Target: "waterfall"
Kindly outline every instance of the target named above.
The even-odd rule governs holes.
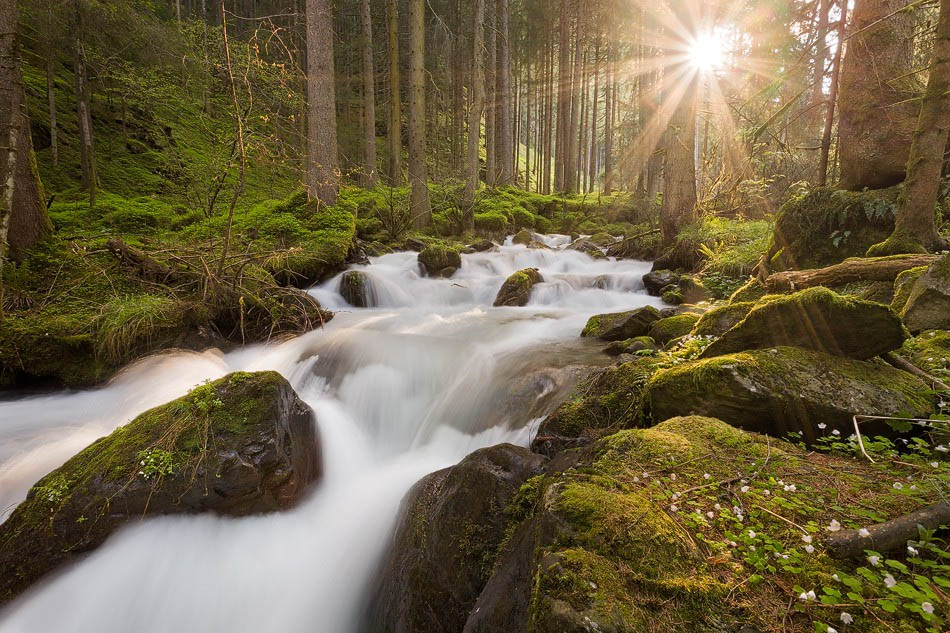
[[[503,442],[527,445],[536,422],[550,412],[571,386],[570,365],[607,362],[596,344],[576,337],[590,315],[658,303],[644,293],[640,277],[650,269],[647,262],[601,260],[564,248],[571,240],[563,236],[544,236],[551,249],[530,249],[508,243],[490,252],[463,255],[461,267],[452,279],[423,278],[413,252],[385,255],[353,269],[364,272],[375,306],[361,310],[349,306],[339,293],[339,277],[310,291],[337,316],[324,328],[283,343],[253,346],[227,354],[176,352],[157,355],[130,366],[104,388],[0,401],[0,519],[24,498],[31,484],[93,441],[147,409],[180,396],[199,383],[235,371],[272,369],[282,373],[315,411],[326,473],[313,495],[290,512],[252,517],[181,516],[149,519],[120,531],[87,558],[39,584],[0,613],[0,633],[139,633],[208,632],[344,633],[355,630],[365,588],[387,548],[403,495],[424,475],[456,463],[473,450]],[[508,274],[527,267],[538,267],[544,279],[525,308],[491,308],[495,295]]]

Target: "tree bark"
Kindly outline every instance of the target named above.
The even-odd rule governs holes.
[[[373,56],[372,29],[372,20],[370,0],[361,0],[360,20],[361,24],[363,97],[363,183],[365,187],[370,188],[375,187],[377,180],[377,173],[375,95],[375,74]]]
[[[0,269],[8,255],[15,260],[20,259],[26,250],[51,234],[52,228],[49,220],[33,153],[29,121],[27,117],[25,95],[20,68],[20,54],[17,34],[18,12],[16,0],[0,3],[0,145],[3,149],[0,153]]]
[[[481,122],[484,106],[484,0],[473,0],[472,51],[473,66],[471,82],[471,100],[468,123],[468,140],[466,160],[466,184],[463,201],[463,210],[465,214],[465,223],[467,228],[474,228],[474,201],[479,182],[479,153],[481,130]]]
[[[612,89],[614,81],[614,43],[608,35],[606,69],[606,78],[604,88],[605,112],[604,143],[604,193],[609,196],[613,190],[613,108]]]
[[[941,0],[939,17],[934,44],[927,88],[921,104],[917,127],[914,133],[907,166],[907,177],[900,198],[895,230],[888,240],[871,248],[868,254],[883,255],[896,253],[943,250],[949,243],[938,234],[935,218],[935,209],[938,199],[944,152],[950,127],[950,0]]]
[[[74,0],[75,31],[73,40],[74,68],[76,90],[77,112],[80,139],[80,152],[82,175],[82,186],[88,192],[90,207],[95,207],[96,195],[98,180],[93,135],[88,83],[86,75],[85,54],[82,41],[83,27],[83,21],[82,8],[79,0]]]
[[[671,117],[667,137],[664,172],[664,193],[660,219],[664,245],[669,246],[673,244],[680,230],[695,220],[695,208],[697,200],[694,157],[695,131],[696,94],[698,79],[690,76],[693,72],[689,69],[673,67],[669,72],[673,77],[689,76],[687,86],[680,101]],[[666,91],[669,95],[674,91],[669,86]]]
[[[842,530],[826,537],[824,543],[831,558],[838,559],[858,558],[865,556],[865,550],[871,550],[884,554],[899,552],[903,553],[909,540],[917,540],[919,537],[918,524],[927,529],[935,529],[950,522],[950,503],[939,502],[903,516],[865,528],[869,536],[861,536],[858,530]]]
[[[307,37],[308,133],[309,162],[308,175],[308,190],[310,197],[325,205],[331,205],[336,202],[340,180],[337,158],[337,143],[334,64],[333,55],[333,17],[329,0],[307,0]]]
[[[425,93],[425,14],[426,0],[409,0],[408,12],[410,45],[410,74],[408,119],[409,153],[410,209],[414,225],[418,228],[427,227],[431,222],[431,212],[429,203],[426,146]]]
[[[911,0],[856,0],[851,30],[857,34],[849,40],[841,71],[839,133],[841,172],[841,186],[848,190],[876,189],[895,185],[903,180],[918,110],[913,98],[918,91],[913,71],[914,17],[911,11],[900,12]]]
[[[50,135],[51,151],[53,166],[58,166],[59,157],[58,154],[58,142],[57,113],[55,89],[54,74],[54,63],[53,56],[54,52],[51,48],[47,53],[46,75],[47,79],[47,90],[48,108],[50,123]]]
[[[398,11],[398,0],[388,0],[387,7],[389,58],[390,110],[388,131],[389,151],[389,182],[391,186],[399,186],[402,182],[401,154],[402,150],[401,129],[401,89],[399,55]]]
[[[827,108],[822,139],[817,181],[818,185],[823,187],[827,184],[830,149],[836,108],[839,97],[840,75],[844,37],[846,30],[847,16],[845,7],[838,26],[838,41],[834,58],[830,91]]]
[[[826,286],[833,287],[855,282],[872,281],[893,281],[902,272],[913,268],[932,265],[939,257],[935,255],[916,254],[899,257],[861,258],[852,258],[826,268],[779,272],[769,275],[765,280],[765,288],[770,292],[790,292],[818,286]]]
[[[498,127],[496,137],[498,172],[498,184],[502,186],[514,185],[514,145],[512,112],[513,108],[511,83],[510,10],[510,0],[496,0],[496,6],[498,35],[498,74],[497,78],[498,92]]]
[[[496,20],[496,0],[485,0],[485,36],[487,57],[485,63],[485,151],[486,155],[485,182],[490,187],[496,186],[497,178],[496,151],[495,147],[496,133],[495,125],[496,93],[497,37]]]

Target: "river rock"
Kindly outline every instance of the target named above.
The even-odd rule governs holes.
[[[656,342],[648,336],[642,336],[631,339],[613,342],[604,349],[604,353],[610,356],[618,356],[624,354],[634,354],[646,350],[656,351],[658,348]]]
[[[781,345],[801,347],[823,351],[834,355],[860,359],[868,359],[901,347],[906,336],[899,317],[888,307],[880,304],[840,295],[821,286],[789,295],[769,296],[759,301],[744,319],[705,349],[701,357],[706,358],[752,349],[759,349]]]
[[[486,239],[482,239],[475,242],[469,245],[468,249],[473,252],[478,253],[490,251],[495,248],[496,245],[490,240]]]
[[[506,509],[525,481],[541,472],[547,459],[519,447],[505,444],[474,452],[457,465],[429,475],[415,485],[405,499],[389,559],[385,562],[364,629],[394,633],[459,633],[492,570],[491,562],[505,537],[509,519]]]
[[[660,319],[653,324],[648,334],[658,345],[664,346],[674,340],[687,335],[691,332],[694,326],[699,320],[701,316],[690,313],[684,313],[672,317]]]
[[[722,335],[744,319],[754,306],[755,302],[738,302],[717,307],[703,314],[693,329],[693,334],[700,336],[711,336],[718,337]]]
[[[572,242],[568,249],[581,252],[591,257],[598,259],[606,257],[603,248],[589,238],[581,238]]]
[[[418,262],[424,274],[430,277],[450,277],[457,269],[461,267],[461,258],[460,251],[454,248],[442,244],[436,243],[426,247],[418,254]]]
[[[369,299],[369,291],[368,280],[365,274],[359,271],[347,271],[340,277],[339,291],[345,301],[352,306],[359,308],[373,307]]]
[[[516,244],[528,246],[535,241],[534,234],[526,229],[522,229],[514,235],[513,239],[513,243]]]
[[[824,433],[816,427],[820,422],[827,425],[826,434],[835,429],[848,436],[853,430],[852,416],[856,414],[907,417],[928,417],[934,408],[928,386],[912,375],[882,363],[853,360],[804,349],[781,347],[773,349],[757,350],[690,362],[657,372],[647,386],[647,398],[655,421],[681,415],[696,414],[720,418],[735,426],[781,438],[792,432],[802,432],[807,441],[813,441]],[[870,435],[887,429],[870,424],[862,427]]]
[[[223,515],[238,516],[279,511],[292,507],[302,499],[322,474],[322,461],[318,445],[313,411],[298,397],[289,383],[276,372],[236,373],[200,387],[181,398],[148,411],[94,443],[36,483],[0,530],[0,603],[13,598],[46,573],[95,548],[119,528],[148,516],[210,512]]]
[[[650,375],[648,367],[639,360],[611,367],[599,369],[578,383],[565,401],[549,416],[542,421],[531,446],[533,451],[550,456],[562,450],[585,445],[602,436],[608,431],[633,426],[640,420],[645,385]],[[633,343],[642,339],[635,339]]]
[[[933,264],[914,282],[900,315],[910,331],[915,333],[932,329],[950,329],[950,255],[947,255]]]
[[[598,315],[590,318],[581,334],[582,337],[593,337],[606,341],[619,341],[646,335],[652,326],[660,318],[658,310],[651,306],[645,306],[631,311]]]
[[[672,284],[677,284],[679,280],[679,275],[669,270],[657,270],[644,275],[642,279],[644,285],[648,293],[653,296],[660,296],[662,289]]]
[[[503,284],[497,295],[493,305],[497,307],[503,306],[518,307],[525,306],[529,301],[534,286],[545,281],[537,268],[528,268],[516,272],[509,276]]]

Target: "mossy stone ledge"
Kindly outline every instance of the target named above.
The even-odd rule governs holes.
[[[441,243],[432,243],[425,247],[418,255],[418,262],[423,273],[429,277],[450,277],[462,266],[460,249]]]
[[[652,326],[648,334],[657,344],[663,346],[674,340],[690,334],[694,327],[700,319],[700,315],[689,313],[683,313],[675,316],[661,319],[655,322]]]
[[[933,411],[933,400],[929,387],[916,377],[878,361],[872,362],[847,359],[815,351],[788,347],[780,347],[719,356],[686,363],[657,372],[648,384],[646,398],[655,421],[681,415],[695,414],[716,417],[742,428],[783,438],[789,433],[800,432],[810,442],[835,430],[846,435],[853,432],[852,418],[855,414],[920,418],[929,416]],[[887,433],[888,427],[882,423],[863,426],[867,434]]]
[[[523,307],[529,302],[532,291],[536,285],[545,282],[537,268],[529,268],[515,272],[506,279],[499,291],[493,305],[497,307],[505,306],[512,307]]]
[[[96,442],[38,481],[0,529],[0,604],[16,596],[45,574],[102,544],[110,535],[123,526],[150,516],[207,512],[237,516],[286,510],[301,501],[322,474],[322,460],[317,438],[313,411],[298,397],[289,383],[276,372],[243,373],[239,372],[201,386],[181,398],[148,411]]]
[[[646,306],[626,312],[596,315],[590,318],[581,334],[582,337],[591,337],[610,342],[624,340],[646,335],[654,323],[660,319],[659,311],[651,306]]]

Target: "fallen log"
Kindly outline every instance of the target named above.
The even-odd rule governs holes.
[[[120,262],[124,266],[131,268],[137,276],[147,281],[165,283],[174,278],[179,272],[149,256],[140,250],[129,245],[119,238],[112,238],[107,241],[106,246],[109,250]]]
[[[765,285],[768,292],[789,292],[817,286],[833,287],[859,281],[894,281],[901,272],[920,266],[929,266],[937,260],[939,255],[906,255],[872,258],[850,258],[840,263],[825,268],[773,273],[766,278]]]
[[[915,540],[919,537],[918,524],[927,529],[935,529],[943,525],[950,525],[950,503],[939,502],[902,516],[867,528],[867,536],[862,536],[861,530],[844,530],[830,534],[823,540],[830,558],[840,559],[859,558],[864,556],[865,550],[871,550],[884,554],[904,551],[909,540]]]

